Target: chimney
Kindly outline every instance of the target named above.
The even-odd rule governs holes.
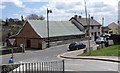
[[[73,16],[76,18],[77,18],[77,15]]]
[[[93,16],[90,18],[93,19]]]
[[[79,18],[82,18],[82,16],[79,16]]]

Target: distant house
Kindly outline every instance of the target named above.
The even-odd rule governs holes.
[[[91,19],[87,18],[87,22],[86,23],[86,18],[82,18],[82,16],[78,16],[76,15],[69,20],[76,25],[80,30],[86,32],[84,33],[88,34],[87,28],[88,30],[88,24],[90,27],[89,26],[90,31],[89,32],[91,33],[89,33],[92,39],[95,39],[97,35],[98,36],[102,33],[101,29],[102,31],[102,27],[100,23],[98,22],[92,17],[90,18]],[[90,26],[89,24],[90,21]]]
[[[107,27],[109,26],[104,26],[106,27],[102,27],[103,31],[103,33],[109,33],[110,28]]]
[[[118,34],[120,30],[120,25],[117,23],[113,22],[108,25],[109,30],[110,28],[113,33],[114,34]]]
[[[30,20],[26,21],[23,27],[18,33],[18,34],[10,38],[15,38],[16,40],[16,46],[20,46],[20,44],[25,44],[25,47],[28,48],[34,48],[43,49],[47,47],[48,38],[47,29],[46,21],[36,20]],[[49,39],[50,43],[50,46],[56,45],[64,43],[69,43],[71,41],[75,40],[75,39],[79,41],[78,39],[81,39],[79,38],[84,37],[84,32],[81,31],[74,25],[69,21],[49,21],[49,25],[50,29],[49,28],[50,36],[49,34],[50,40]]]

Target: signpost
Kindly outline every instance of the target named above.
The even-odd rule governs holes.
[[[11,45],[14,45],[15,39],[7,39],[9,40]]]
[[[15,39],[8,39],[11,45],[13,46],[15,41]],[[13,48],[11,48],[12,56],[13,59]]]

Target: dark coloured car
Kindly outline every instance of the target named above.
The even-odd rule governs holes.
[[[70,52],[71,51],[76,50],[83,49],[87,46],[85,44],[78,42],[74,42],[70,44],[69,47]]]

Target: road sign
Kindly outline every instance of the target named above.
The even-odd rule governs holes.
[[[10,41],[11,45],[13,45],[15,41],[15,39],[7,39]]]

